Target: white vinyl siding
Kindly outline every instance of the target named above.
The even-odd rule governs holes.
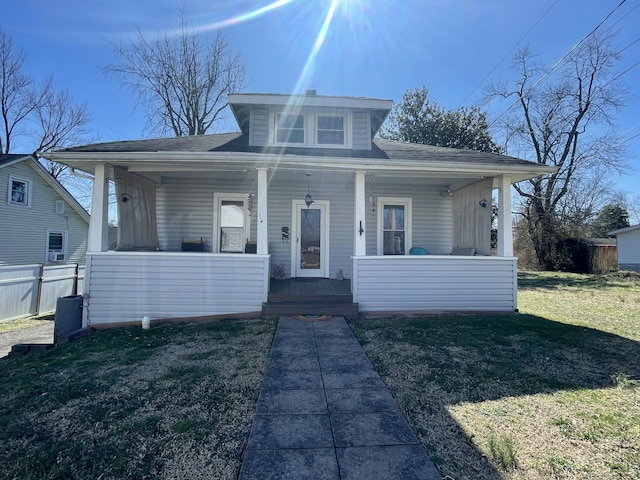
[[[310,191],[314,200],[328,200],[330,204],[330,241],[329,278],[336,278],[337,270],[341,269],[345,278],[351,278],[351,262],[350,258],[353,253],[354,233],[354,199],[353,195],[354,175],[341,173],[324,173],[316,172],[310,178]],[[268,222],[269,232],[269,252],[271,256],[272,269],[279,264],[284,264],[287,277],[291,276],[291,249],[295,247],[295,234],[292,230],[292,199],[303,200],[307,192],[306,175],[301,172],[282,172],[274,175],[269,182]],[[289,242],[282,242],[282,227],[287,227],[291,230]]]
[[[250,125],[250,145],[255,146],[267,146],[269,142],[269,109],[265,107],[255,107],[252,111],[252,121]]]
[[[517,309],[517,259],[512,257],[474,257],[436,256],[417,256],[354,257],[353,301],[358,303],[360,311],[382,312],[389,311],[497,311],[512,312]]]
[[[32,188],[31,208],[21,208],[8,204],[5,199],[0,204],[0,265],[14,265],[40,263],[47,263],[47,231],[67,231],[67,256],[64,263],[72,263],[85,264],[88,224],[50,185],[46,183],[30,165],[30,159],[0,169],[0,189],[6,196],[9,176],[30,179]],[[64,201],[66,205],[63,214],[56,214],[56,201]]]
[[[355,150],[371,150],[371,135],[370,116],[368,111],[355,111],[352,116],[353,120],[353,143],[352,148]]]
[[[90,298],[87,314],[89,326],[111,325],[119,323],[138,322],[147,314],[153,319],[162,318],[179,318],[260,312],[268,291],[269,255],[148,252],[102,252],[90,254],[90,273],[85,281]]]
[[[624,270],[630,270],[640,272],[640,229],[636,229],[628,232],[617,235],[617,252],[619,269]]]
[[[221,173],[213,178],[166,178],[157,188],[157,213],[158,235],[162,251],[176,252],[181,250],[181,238],[187,238],[196,239],[203,238],[205,252],[215,251],[213,238],[214,218],[213,198],[215,193],[257,193],[255,177],[244,173],[240,175],[236,174]],[[251,215],[249,220],[250,224],[250,238],[256,240],[256,215]]]
[[[367,199],[366,214],[367,255],[378,255],[378,197],[397,197],[401,195],[411,199],[412,207],[411,232],[411,246],[425,248],[430,254],[439,255],[449,254],[453,246],[453,234],[452,219],[453,205],[451,197],[441,197],[442,186],[425,184],[425,180],[417,178],[391,178],[377,177],[375,181],[375,187],[371,178],[367,178],[365,190]],[[369,196],[373,193],[375,209],[369,201]]]
[[[157,214],[159,239],[163,251],[180,251],[180,238],[203,238],[206,252],[213,252],[214,210],[212,200],[214,193],[255,193],[255,176],[249,173],[221,174],[213,178],[165,178],[157,190],[158,207]],[[449,254],[452,248],[452,202],[450,197],[443,198],[440,194],[442,186],[426,185],[422,179],[392,178],[376,178],[375,197],[407,195],[412,201],[412,246],[424,247],[432,254]],[[354,237],[357,227],[354,222],[354,174],[315,172],[310,178],[310,192],[315,200],[328,200],[331,207],[329,277],[334,279],[341,268],[344,278],[351,278]],[[279,263],[284,265],[287,276],[291,276],[291,250],[296,243],[292,230],[291,200],[304,198],[307,192],[307,178],[304,172],[280,171],[271,175],[268,190],[268,224],[269,252],[271,256],[271,272]],[[377,255],[377,217],[367,200],[365,233],[367,238],[367,255]],[[250,239],[256,240],[256,215],[250,215],[251,230]],[[282,241],[282,226],[291,229],[289,242]],[[371,177],[365,187],[367,198],[371,192]]]

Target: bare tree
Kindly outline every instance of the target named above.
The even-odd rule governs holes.
[[[35,109],[37,99],[35,93],[32,79],[23,73],[23,67],[25,56],[22,50],[15,47],[12,39],[0,28],[0,110],[2,125],[2,135],[0,139],[0,153],[10,153],[12,140],[20,133],[18,127],[28,119]]]
[[[29,76],[24,73],[25,53],[14,45],[12,39],[0,28],[0,124],[2,131],[0,138],[0,153],[11,153],[17,144],[20,136],[19,146],[27,145],[27,151],[45,152],[79,143],[81,138],[87,134],[87,127],[91,120],[85,103],[78,104],[68,92],[59,90],[55,87],[52,78],[48,78],[43,84],[39,85]],[[71,175],[66,166],[41,158],[41,162],[49,172],[69,190],[86,209],[90,203],[91,182],[87,179]]]
[[[218,33],[212,41],[202,37],[188,25],[183,14],[180,33],[175,36],[165,35],[149,41],[138,28],[135,41],[128,45],[111,43],[121,62],[104,68],[106,73],[115,74],[123,78],[132,91],[138,95],[141,103],[147,110],[149,127],[162,133],[171,132],[176,136],[197,135],[207,133],[227,105],[227,95],[245,87],[245,72],[238,55],[232,55],[222,35]]]
[[[578,192],[589,185],[593,187],[592,196],[602,189],[602,182],[593,182],[605,168],[608,173],[621,171],[625,166],[621,143],[611,129],[614,114],[625,102],[625,94],[613,69],[619,56],[614,47],[612,36],[600,36],[594,33],[567,55],[557,74],[549,77],[549,82],[539,80],[547,77],[549,70],[545,67],[533,65],[531,53],[527,49],[517,52],[515,63],[519,77],[512,88],[496,85],[489,88],[488,98],[500,97],[514,100],[516,108],[510,109],[501,119],[500,127],[506,141],[507,150],[524,157],[532,156],[538,164],[557,167],[555,173],[516,184],[515,188],[521,197],[520,213],[523,217],[540,266],[548,271],[555,268],[555,247],[566,225],[566,214],[575,198],[588,198],[588,192]],[[592,215],[594,206],[589,206],[590,213],[582,209],[583,214]]]
[[[36,128],[36,137],[39,143],[35,151],[43,153],[71,145],[80,143],[80,139],[88,134],[87,126],[91,120],[86,103],[75,103],[73,97],[66,91],[56,89],[50,77],[40,90],[35,106],[34,113]],[[49,160],[44,156],[39,160],[55,178],[64,183],[76,185],[79,181],[68,175],[68,169],[65,165]],[[80,180],[80,184],[84,187],[86,182]]]
[[[88,134],[87,126],[91,120],[86,103],[76,103],[73,98],[67,91],[55,89],[52,79],[49,79],[44,86],[35,110],[38,126],[39,140],[38,151],[45,152],[66,146],[77,144],[81,138]]]

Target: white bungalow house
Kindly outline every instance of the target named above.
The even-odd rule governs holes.
[[[315,302],[305,311],[303,301],[313,302],[324,289],[324,300],[339,301],[331,292],[346,293],[350,305],[360,312],[457,311],[491,311],[512,312],[517,310],[517,260],[512,254],[511,184],[549,172],[550,168],[503,155],[396,142],[374,138],[390,111],[393,101],[367,98],[323,96],[309,90],[304,95],[230,94],[228,103],[242,131],[235,133],[106,143],[75,147],[46,155],[51,159],[93,174],[95,181],[85,283],[84,326],[100,327],[139,321],[144,315],[155,319],[283,313],[327,313]],[[119,210],[117,250],[108,251],[108,182],[115,182]],[[497,255],[490,255],[491,203],[493,190],[498,192],[500,221]],[[266,310],[284,300],[299,301],[287,310]]]
[[[618,266],[618,270],[626,270],[640,272],[640,224],[608,232],[609,236],[616,237]]]

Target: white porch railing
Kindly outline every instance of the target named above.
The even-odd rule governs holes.
[[[422,311],[429,312],[448,311],[452,312],[475,311],[497,311],[512,312],[517,310],[517,257],[471,256],[445,256],[427,255],[425,256],[393,256],[353,257],[353,272],[352,285],[354,301],[358,303],[360,312],[395,312]]]
[[[103,326],[140,321],[145,316],[157,319],[193,317],[261,312],[262,304],[268,300],[270,255],[154,252],[102,252],[87,254],[87,269],[85,277],[85,302],[83,326]]]

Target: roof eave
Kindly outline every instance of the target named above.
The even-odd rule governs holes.
[[[130,165],[133,169],[152,168],[157,171],[168,169],[178,171],[182,168],[186,170],[207,170],[213,167],[224,168],[329,168],[337,170],[365,170],[371,172],[382,172],[431,173],[444,176],[458,174],[485,176],[510,175],[514,183],[555,171],[555,167],[546,167],[535,164],[530,165],[503,165],[478,162],[442,161],[417,162],[397,160],[390,163],[389,159],[332,157],[328,156],[281,155],[275,154],[234,152],[59,152],[48,153],[48,158],[70,166],[77,165],[80,169],[91,172],[86,165],[100,162]]]

